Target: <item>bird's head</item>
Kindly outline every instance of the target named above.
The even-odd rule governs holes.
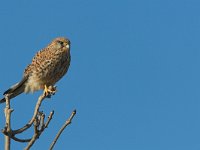
[[[57,48],[55,49],[60,49],[60,48],[65,50],[69,50],[70,48],[70,42],[67,38],[61,37],[57,37],[59,38],[55,38],[51,43],[50,46]]]

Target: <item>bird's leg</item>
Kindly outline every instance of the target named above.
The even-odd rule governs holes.
[[[46,97],[50,98],[52,94],[53,96],[56,92],[56,87],[55,86],[51,86],[47,87],[45,84],[44,88],[44,92],[45,96],[48,96]]]

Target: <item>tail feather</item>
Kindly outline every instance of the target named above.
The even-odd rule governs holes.
[[[8,94],[10,99],[11,99],[24,92],[25,87],[25,83],[27,80],[27,78],[23,78],[20,82],[14,85],[6,91],[5,91],[3,95],[4,95]],[[4,103],[6,101],[5,98],[2,98],[0,101],[0,103]]]

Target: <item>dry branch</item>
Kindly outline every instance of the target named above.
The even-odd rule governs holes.
[[[50,147],[49,150],[52,150],[57,141],[61,134],[68,125],[71,124],[73,118],[76,114],[76,110],[74,110],[71,115],[63,125],[57,134]]]
[[[41,96],[39,96],[38,100],[35,107],[33,115],[30,121],[25,125],[23,127],[16,130],[12,130],[10,120],[11,122],[11,114],[13,111],[14,110],[10,108],[10,102],[9,95],[5,95],[6,102],[6,106],[4,111],[5,113],[6,122],[5,125],[4,129],[2,129],[2,132],[5,136],[5,150],[10,150],[10,145],[11,139],[12,139],[18,142],[28,142],[27,146],[26,146],[25,150],[29,150],[31,147],[35,142],[48,126],[54,114],[54,111],[50,112],[50,113],[45,123],[45,115],[44,113],[39,111],[42,103],[45,98],[49,98],[56,93],[56,88],[54,87],[53,86],[54,92],[51,88],[51,91],[47,93],[44,92]],[[62,127],[59,131],[51,145],[50,149],[52,150],[52,149],[63,131],[71,122],[76,113],[76,110],[74,110],[69,118]],[[31,138],[23,139],[18,138],[14,135],[22,133],[31,127],[33,124],[34,129],[34,133],[32,137]]]
[[[4,129],[3,128],[2,132],[5,136],[5,138],[6,136],[9,140],[10,138],[18,142],[30,142],[33,138],[34,137],[27,139],[20,139],[16,137],[15,136],[15,135],[23,132],[28,129],[32,126],[34,122],[41,112],[39,112],[39,107],[40,109],[41,104],[46,97],[49,97],[49,95],[46,95],[44,92],[38,99],[38,100],[35,107],[33,116],[32,118],[26,125],[19,129],[15,130],[11,130],[10,125],[8,129],[7,125],[8,126],[7,124],[9,123],[7,123],[10,119],[10,115],[9,115],[12,111],[12,109],[7,109],[10,108],[10,102],[8,105],[6,101],[5,115],[9,117],[6,117],[6,125]],[[42,122],[43,126],[42,130],[39,135],[36,136],[38,136],[44,131],[44,119],[42,119]],[[53,112],[51,112],[50,117],[51,119],[53,115]],[[9,101],[10,101],[7,95],[8,102]],[[49,118],[48,120],[48,124],[50,122]],[[42,114],[44,115],[43,112]]]
[[[47,96],[46,97],[45,93],[44,93],[39,97],[34,110],[34,113],[31,120],[23,127],[19,129],[15,130],[13,130],[13,134],[18,134],[23,132],[32,126],[33,123],[35,119],[36,118],[39,111],[39,109],[41,105],[41,104],[43,101]]]
[[[46,123],[45,124],[44,118],[45,120],[45,116],[43,112],[39,112],[40,107],[43,100],[48,97],[51,97],[51,95],[55,94],[55,91],[51,92],[53,93],[45,93],[45,92],[39,97],[34,110],[34,113],[31,120],[24,126],[21,128],[16,130],[12,130],[11,128],[11,124],[10,124],[12,109],[10,109],[10,102],[9,95],[5,95],[6,102],[6,106],[4,111],[5,113],[6,122],[5,125],[4,129],[2,129],[2,132],[5,136],[5,149],[8,150],[10,149],[10,139],[12,139],[18,142],[29,142],[27,147],[31,147],[41,134],[47,127],[51,120],[54,113],[53,110],[50,114]],[[20,139],[14,136],[17,134],[21,133],[30,128],[34,123],[34,126],[35,132],[32,138],[26,139]]]
[[[30,141],[25,149],[25,150],[29,150],[30,148],[35,142],[39,137],[44,130],[48,127],[48,125],[50,122],[53,116],[54,112],[53,110],[50,114],[46,123],[44,121],[44,114],[42,113],[40,117],[35,120],[34,125],[34,134]]]
[[[9,134],[5,135],[5,150],[10,150],[10,145],[11,139],[10,141],[11,127],[11,114],[13,111],[10,107],[10,100],[8,96],[8,95],[5,96],[6,102],[6,106],[4,110],[6,121],[4,130]]]

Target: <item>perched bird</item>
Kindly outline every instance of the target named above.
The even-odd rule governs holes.
[[[65,75],[69,67],[71,58],[70,53],[70,42],[67,38],[61,37],[57,37],[59,38],[54,39],[48,46],[36,53],[35,57],[32,59],[32,63],[28,65],[24,71],[23,77],[21,81],[14,85],[6,91],[4,93],[5,96],[7,94],[10,99],[15,97],[20,94],[24,92],[26,93],[33,92],[40,90],[44,90],[44,92],[48,92],[48,87],[52,86]],[[1,103],[5,102],[5,98],[2,98],[0,102]]]

